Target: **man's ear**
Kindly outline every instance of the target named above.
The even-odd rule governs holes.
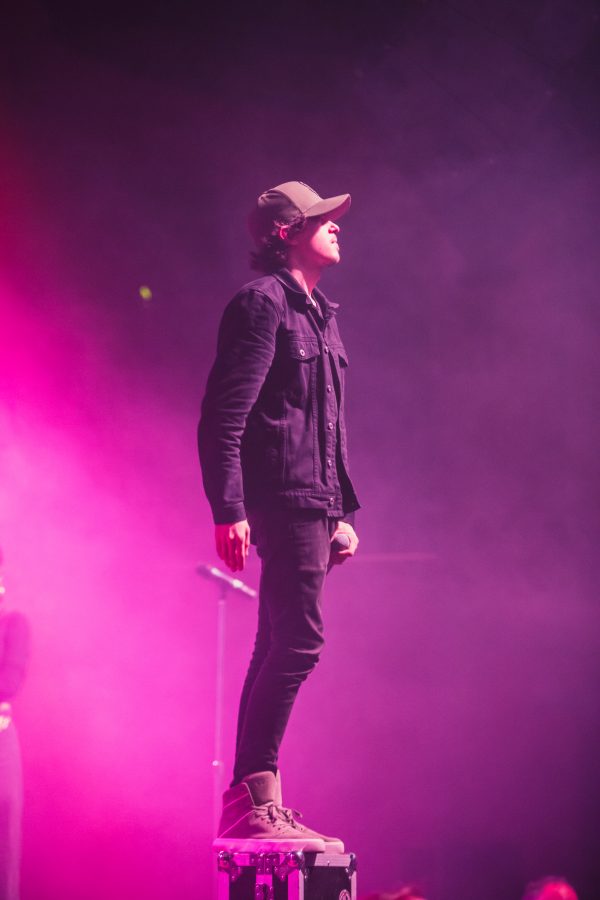
[[[278,236],[282,241],[287,243],[289,240],[289,225],[283,225],[279,227]]]

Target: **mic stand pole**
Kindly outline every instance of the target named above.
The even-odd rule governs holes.
[[[228,586],[223,580],[219,585],[219,595],[217,603],[217,633],[216,656],[215,721],[213,758],[211,763],[213,771],[213,834],[217,836],[218,830],[223,789],[224,767],[222,741],[223,719],[224,681],[225,655],[226,612],[226,602]]]
[[[199,564],[196,568],[197,572],[218,585],[219,591],[217,607],[216,680],[214,741],[212,766],[213,772],[213,833],[217,836],[220,817],[224,767],[222,742],[225,670],[226,601],[228,592],[235,592],[240,593],[250,598],[257,598],[257,592],[238,579],[230,576],[213,566],[205,564]]]

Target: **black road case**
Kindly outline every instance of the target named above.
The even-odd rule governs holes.
[[[272,853],[268,852],[258,853],[237,852],[233,851],[221,851],[218,855],[218,900],[356,900],[356,863],[354,854],[305,853],[300,851]]]

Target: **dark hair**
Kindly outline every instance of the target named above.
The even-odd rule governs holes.
[[[250,252],[250,262],[251,268],[262,273],[269,274],[286,265],[289,248],[288,242],[280,237],[279,231],[283,227],[288,227],[288,237],[302,231],[306,223],[306,217],[300,212],[295,218],[288,222],[274,220],[270,233],[261,237],[258,250]]]

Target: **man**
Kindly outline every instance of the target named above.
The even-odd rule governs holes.
[[[223,814],[215,847],[251,850],[292,849],[343,851],[343,843],[301,826],[282,804],[280,778],[277,766],[278,751],[299,686],[316,665],[324,642],[320,596],[328,567],[352,557],[359,542],[349,518],[359,506],[349,475],[344,416],[344,383],[348,358],[338,332],[336,308],[316,286],[325,270],[340,261],[338,219],[350,208],[349,194],[324,199],[302,182],[287,182],[261,194],[250,216],[249,227],[257,246],[251,262],[264,275],[244,286],[227,307],[220,326],[216,360],[209,376],[198,434],[199,449],[205,489],[213,512],[217,553],[233,572],[243,570],[252,539],[262,563],[257,638],[240,700],[233,782],[224,796]]]

